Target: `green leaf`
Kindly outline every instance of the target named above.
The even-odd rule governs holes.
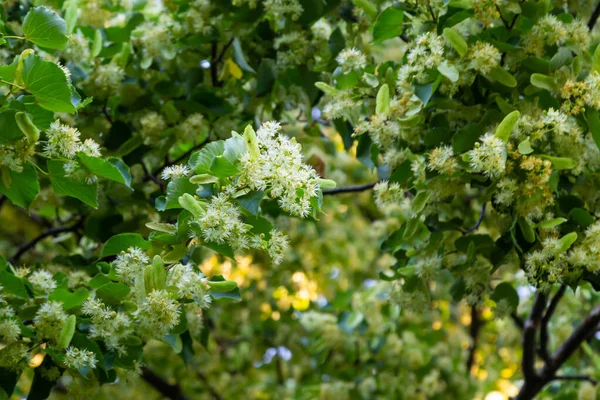
[[[600,47],[596,47],[593,57],[592,68],[592,72],[599,72],[600,74]]]
[[[571,232],[559,239],[556,245],[555,250],[555,254],[561,254],[567,251],[576,240],[577,240],[578,236],[576,232]]]
[[[445,61],[440,64],[437,69],[441,74],[447,78],[452,82],[454,82],[458,81],[459,77],[459,73],[457,68],[453,65],[449,64]]]
[[[376,114],[388,115],[390,108],[390,92],[388,84],[383,84],[379,90],[376,99]]]
[[[21,372],[15,372],[8,368],[0,367],[0,388],[5,392],[8,397],[7,398],[11,397],[13,393],[20,376]],[[0,399],[5,397],[1,397],[2,393],[0,389]]]
[[[270,59],[264,58],[259,66],[256,87],[256,96],[260,97],[264,96],[270,92],[274,84],[277,77],[277,67],[274,61]]]
[[[516,310],[519,304],[519,297],[514,287],[510,283],[506,282],[502,282],[502,283],[495,287],[494,291],[490,297],[497,303],[501,300],[505,299],[509,303],[513,310]]]
[[[94,175],[121,183],[129,187],[131,182],[131,177],[129,173],[129,170],[121,160],[117,158],[112,158],[107,160],[102,158],[89,156],[82,152],[78,152],[78,157],[82,165]],[[121,169],[116,165],[119,165],[123,168]]]
[[[561,224],[567,221],[567,219],[563,218],[557,218],[550,220],[541,222],[536,225],[538,228],[545,229],[550,229],[560,225]]]
[[[13,274],[6,271],[0,271],[0,285],[4,294],[11,294],[20,297],[24,298],[28,298],[28,293],[24,284],[22,280]]]
[[[88,205],[94,208],[98,208],[98,186],[97,181],[90,185],[84,182],[80,182],[66,176],[65,173],[64,166],[67,162],[56,160],[48,160],[48,170],[51,183],[55,193],[76,198]]]
[[[483,126],[479,124],[475,123],[469,123],[457,132],[456,132],[452,138],[452,145],[453,151],[457,154],[462,153],[471,149],[477,141],[483,134]]]
[[[533,228],[529,222],[525,219],[525,218],[521,217],[518,220],[518,224],[524,237],[526,241],[530,243],[534,243],[536,239],[535,232]]]
[[[509,139],[511,134],[515,127],[519,119],[520,115],[520,111],[513,111],[504,118],[498,126],[495,133],[495,137],[501,140],[506,143]]]
[[[412,206],[412,211],[417,214],[421,212],[424,208],[431,195],[431,191],[419,191],[414,198]]]
[[[519,143],[518,148],[519,153],[526,155],[530,154],[533,152],[533,148],[531,146],[529,138],[526,139]]]
[[[258,214],[260,203],[264,196],[264,191],[254,191],[246,194],[242,196],[236,198],[236,200],[243,208],[251,213],[251,214],[256,215]]]
[[[568,64],[573,60],[572,51],[566,47],[562,47],[558,49],[556,54],[551,58],[550,63],[551,71],[555,71]]]
[[[468,44],[459,33],[454,30],[450,28],[445,28],[443,31],[443,36],[452,46],[461,57],[465,56],[468,48]]]
[[[21,71],[24,84],[27,90],[35,96],[39,105],[45,109],[56,112],[74,113],[77,109],[72,103],[72,91],[64,71],[54,63],[44,60],[40,57],[32,54],[25,58]]]
[[[236,63],[241,69],[253,73],[257,72],[250,66],[246,60],[244,53],[241,46],[241,43],[238,38],[235,38],[232,45],[234,55],[234,59]]]
[[[0,193],[4,194],[12,203],[21,207],[27,209],[36,198],[40,190],[40,186],[38,181],[37,172],[32,164],[28,162],[29,163],[25,164],[21,173],[10,171],[10,176],[12,183],[9,189],[0,179]]]
[[[508,72],[504,68],[497,66],[492,69],[487,76],[500,83],[501,84],[510,88],[513,88],[517,86],[517,82],[513,75]]]
[[[546,75],[538,73],[533,73],[530,78],[530,83],[534,86],[538,88],[547,90],[551,92],[558,90],[558,83],[556,78]]]
[[[76,315],[69,315],[62,328],[60,334],[56,347],[59,350],[65,349],[70,343],[75,332],[76,324]]]
[[[401,35],[403,31],[403,26],[404,12],[401,10],[393,7],[389,7],[380,13],[375,22],[373,28],[373,43],[376,44],[392,38]]]
[[[89,291],[84,288],[78,288],[75,292],[70,292],[67,288],[61,287],[54,290],[48,297],[49,300],[58,301],[63,303],[63,307],[67,310],[81,306],[89,297]]]
[[[214,158],[218,156],[223,154],[225,149],[224,141],[216,141],[210,143],[203,147],[200,151],[193,153],[190,157],[189,161],[189,165],[196,173],[201,174],[211,174],[210,168]]]
[[[22,138],[23,137],[23,133],[20,129],[16,121],[15,114],[16,116],[17,111],[12,109],[8,109],[0,112],[0,125],[3,129],[0,129],[0,145],[10,144]]]
[[[182,208],[179,199],[182,195],[187,194],[193,195],[199,187],[191,183],[188,178],[184,177],[180,178],[176,178],[169,182],[167,186],[167,191],[166,202],[162,211],[171,209],[175,209]]]
[[[237,175],[240,171],[236,166],[223,156],[217,156],[212,161],[210,169],[212,174],[220,178],[223,178],[232,176]]]
[[[594,223],[595,221],[594,217],[590,213],[590,212],[583,208],[576,207],[572,209],[569,213],[569,217],[573,220],[584,229],[585,229],[590,225]]]
[[[233,290],[226,292],[215,292],[211,291],[211,296],[218,302],[238,302],[242,300],[241,294],[239,289],[236,284],[236,286]]]
[[[128,295],[131,289],[126,285],[121,283],[109,283],[102,286],[96,290],[96,296],[102,300],[106,304],[110,306],[116,305]]]
[[[556,157],[545,155],[539,155],[540,158],[547,160],[549,160],[552,164],[553,169],[560,170],[572,169],[577,166],[577,162],[571,158],[561,157]]]
[[[377,7],[370,1],[372,0],[352,0],[354,4],[358,7],[362,9],[369,18],[374,19],[377,15]]]
[[[42,47],[54,49],[64,50],[68,42],[68,38],[66,35],[66,24],[64,20],[55,13],[44,7],[35,7],[30,9],[23,22],[22,28],[24,36],[30,41]]]
[[[151,248],[151,243],[143,238],[140,234],[136,233],[123,233],[114,236],[107,240],[103,248],[100,258],[118,254],[122,251],[124,251],[131,247],[137,247],[143,250],[147,250]]]
[[[598,148],[600,149],[600,117],[598,111],[588,106],[586,109],[586,114],[585,114],[590,132]],[[596,52],[600,54],[600,50]]]

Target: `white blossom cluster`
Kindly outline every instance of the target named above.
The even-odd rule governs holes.
[[[211,301],[207,279],[200,271],[194,271],[193,267],[189,264],[184,265],[180,264],[175,264],[170,268],[167,279],[167,285],[176,288],[178,298],[183,299],[194,299],[205,308],[206,308],[210,305]]]
[[[121,353],[125,353],[125,348],[124,341],[133,334],[133,325],[131,320],[124,312],[117,312],[106,306],[99,299],[92,299],[85,302],[82,307],[82,312],[86,315],[90,316],[91,322],[89,338],[103,340],[108,349],[117,351]]]
[[[97,361],[95,355],[92,351],[84,350],[79,349],[74,347],[68,347],[65,353],[64,362],[67,367],[75,369],[81,369],[88,368],[92,369],[96,367]]]
[[[487,177],[496,178],[504,174],[507,157],[506,144],[492,133],[487,133],[480,138],[481,142],[476,143],[474,148],[468,152],[471,168],[477,172],[483,172]]]
[[[142,249],[135,247],[130,247],[126,251],[122,251],[117,257],[113,264],[118,275],[127,283],[132,283],[139,274],[140,272],[143,273],[144,268],[149,264],[150,260],[149,258]]]
[[[260,191],[265,191],[266,195],[277,200],[281,208],[292,215],[304,218],[308,216],[311,210],[311,200],[316,199],[320,187],[316,171],[311,167],[303,163],[301,147],[294,139],[290,139],[280,133],[281,128],[278,122],[265,122],[256,133],[258,141],[259,155],[253,155],[250,151],[241,156],[242,170],[239,180],[239,184]]]
[[[62,303],[57,301],[46,301],[39,309],[34,319],[35,326],[38,336],[43,339],[47,339],[56,342],[58,339],[63,326],[67,318],[67,315],[63,308]]]
[[[164,290],[154,290],[147,295],[145,301],[138,305],[138,309],[135,313],[136,330],[142,338],[148,339],[153,338],[161,339],[173,328],[179,323],[180,315],[179,305],[177,301],[170,298],[169,294]]]
[[[15,310],[8,304],[0,293],[0,343],[7,345],[16,342],[19,337],[21,333],[20,326],[16,319],[14,319],[15,314]],[[0,286],[0,291],[2,289]]]

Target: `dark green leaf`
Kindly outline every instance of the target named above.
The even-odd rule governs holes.
[[[134,233],[122,233],[124,234],[119,234],[112,237],[105,243],[101,254],[101,258],[107,257],[107,256],[119,254],[121,251],[125,251],[131,247],[135,247],[139,248],[143,250],[147,250],[151,248],[151,243],[145,240],[140,234]]]
[[[60,194],[76,198],[88,205],[95,208],[98,208],[98,186],[97,181],[89,185],[85,182],[77,181],[65,175],[64,166],[67,162],[56,160],[48,160],[48,170],[53,189],[56,194]]]
[[[378,16],[373,27],[373,43],[380,43],[388,39],[401,35],[403,31],[402,22],[403,24],[404,13],[402,10],[392,7],[388,7]]]
[[[68,41],[66,34],[66,25],[64,20],[54,12],[44,7],[35,7],[30,9],[23,22],[22,28],[24,36],[30,41],[42,47],[53,49],[57,49],[64,50]]]

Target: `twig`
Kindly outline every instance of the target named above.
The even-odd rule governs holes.
[[[224,46],[223,47],[219,55],[216,60],[216,62],[217,64],[221,62],[223,59],[224,55],[228,49],[232,44],[234,42],[235,38],[231,38],[228,43]]]
[[[361,192],[367,190],[371,189],[379,182],[371,182],[373,183],[363,184],[364,185],[351,186],[336,188],[333,189],[323,190],[323,195],[331,195],[343,193]]]
[[[471,342],[467,359],[466,366],[467,374],[469,374],[473,366],[478,344],[480,331],[483,324],[482,323],[480,315],[480,312],[474,305],[471,309],[471,322],[469,332],[470,332]]]
[[[147,367],[142,367],[142,372],[141,377],[148,383],[152,386],[165,397],[172,400],[187,400],[187,398],[181,391],[181,387],[177,384],[171,384],[156,374],[151,370]]]
[[[546,297],[543,293],[538,292],[530,315],[524,324],[523,333],[523,345],[522,368],[525,381],[536,381],[538,377],[535,367],[536,336],[537,328],[539,327],[546,304]]]
[[[588,375],[556,375],[558,376],[554,376],[551,380],[574,380],[587,381],[597,386],[598,382],[597,380],[592,378]]]
[[[475,225],[474,225],[463,232],[463,236],[474,231],[477,230],[483,221],[486,209],[486,207],[487,203],[484,203],[481,208],[480,215]]]
[[[588,23],[588,27],[590,31],[593,30],[594,27],[600,15],[600,1],[599,1],[592,14]]]
[[[548,348],[548,341],[549,337],[548,332],[548,325],[551,318],[566,289],[566,285],[561,285],[561,286],[556,293],[552,299],[542,319],[540,331],[540,355],[543,360],[547,361],[549,357]]]
[[[77,230],[82,226],[83,222],[83,217],[78,222],[71,226],[63,227],[57,227],[48,229],[39,235],[35,238],[19,247],[16,253],[11,257],[9,261],[11,264],[15,264],[19,260],[21,256],[29,250],[35,247],[36,244],[47,237],[56,236],[62,233],[73,232]]]
[[[196,372],[196,374],[206,385],[213,398],[216,400],[223,400],[223,398],[210,384],[208,380],[205,375],[200,372]]]
[[[145,174],[144,179],[144,181],[151,180],[160,187],[162,191],[164,191],[166,187],[166,183],[155,175],[150,173],[147,168],[143,162],[141,162],[141,164]]]
[[[0,197],[0,209],[1,209],[3,205],[7,198],[7,197],[3,195],[1,196]]]

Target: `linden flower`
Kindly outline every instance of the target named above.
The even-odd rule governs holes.
[[[497,48],[490,44],[490,43],[478,41],[471,49],[470,60],[470,67],[483,74],[489,73],[493,68],[498,66],[501,59],[501,55]]]
[[[179,323],[180,312],[178,303],[174,300],[170,298],[168,293],[164,290],[155,290],[149,293],[144,303],[140,304],[138,309],[135,313],[136,319],[136,327],[138,331],[143,338],[156,338],[160,339]]]
[[[57,341],[63,326],[67,318],[67,315],[64,310],[61,302],[55,301],[50,301],[43,304],[39,309],[34,319],[35,327],[39,336],[42,338]]]
[[[51,124],[50,128],[46,131],[47,141],[44,147],[43,154],[48,157],[63,157],[71,159],[75,157],[77,152],[79,149],[79,139],[80,133],[77,129],[61,124],[58,119]]]
[[[211,301],[207,279],[200,271],[196,272],[191,265],[175,264],[177,265],[172,266],[167,277],[167,285],[177,288],[177,291],[179,298],[196,298],[205,309],[210,305]]]
[[[343,49],[336,58],[336,60],[344,72],[348,72],[353,70],[362,69],[366,66],[367,62],[366,56],[362,52],[355,48],[351,48],[349,49]]]
[[[97,361],[95,355],[92,351],[85,350],[81,350],[77,348],[73,347],[68,347],[65,354],[64,361],[65,365],[70,368],[77,369],[88,368],[92,369],[95,368]]]
[[[16,320],[12,319],[6,319],[0,322],[0,342],[8,344],[15,342],[21,334],[21,330],[19,324]]]
[[[497,138],[491,133],[487,133],[480,138],[481,143],[476,143],[475,148],[468,152],[470,161],[470,165],[473,170],[477,172],[483,172],[486,176],[494,178],[498,177],[504,174],[507,155],[505,143],[501,140]]]
[[[448,175],[453,175],[458,167],[458,163],[454,157],[452,146],[446,145],[445,146],[441,146],[434,149],[429,153],[429,160],[428,169],[436,171]]]
[[[306,218],[311,212],[311,200],[317,196],[320,188],[316,171],[311,167],[303,163],[302,149],[299,143],[280,134],[281,128],[278,122],[265,122],[256,133],[258,145],[258,154],[254,155],[248,152],[242,155],[240,160],[243,166],[238,184],[259,191],[265,191],[267,196],[278,200],[279,206],[285,211],[295,216]]]
[[[89,332],[89,338],[103,340],[108,349],[115,350],[122,354],[126,354],[125,347],[122,342],[133,333],[133,326],[132,322],[128,316],[121,312],[116,312],[105,306],[100,300],[95,299],[84,302],[82,306],[82,312],[90,317],[92,323]]]
[[[33,287],[36,292],[47,294],[53,291],[57,286],[56,282],[55,282],[51,273],[45,270],[39,270],[32,273],[30,277],[28,278]]]
[[[183,165],[172,165],[174,166],[169,166],[165,168],[162,172],[161,177],[164,180],[171,180],[176,178],[185,177],[189,175],[191,171],[187,166]]]
[[[133,281],[138,273],[143,270],[150,261],[149,257],[144,252],[142,249],[135,247],[129,247],[126,252],[122,251],[117,257],[113,264],[115,267],[117,274],[122,277],[125,282],[129,282]]]

